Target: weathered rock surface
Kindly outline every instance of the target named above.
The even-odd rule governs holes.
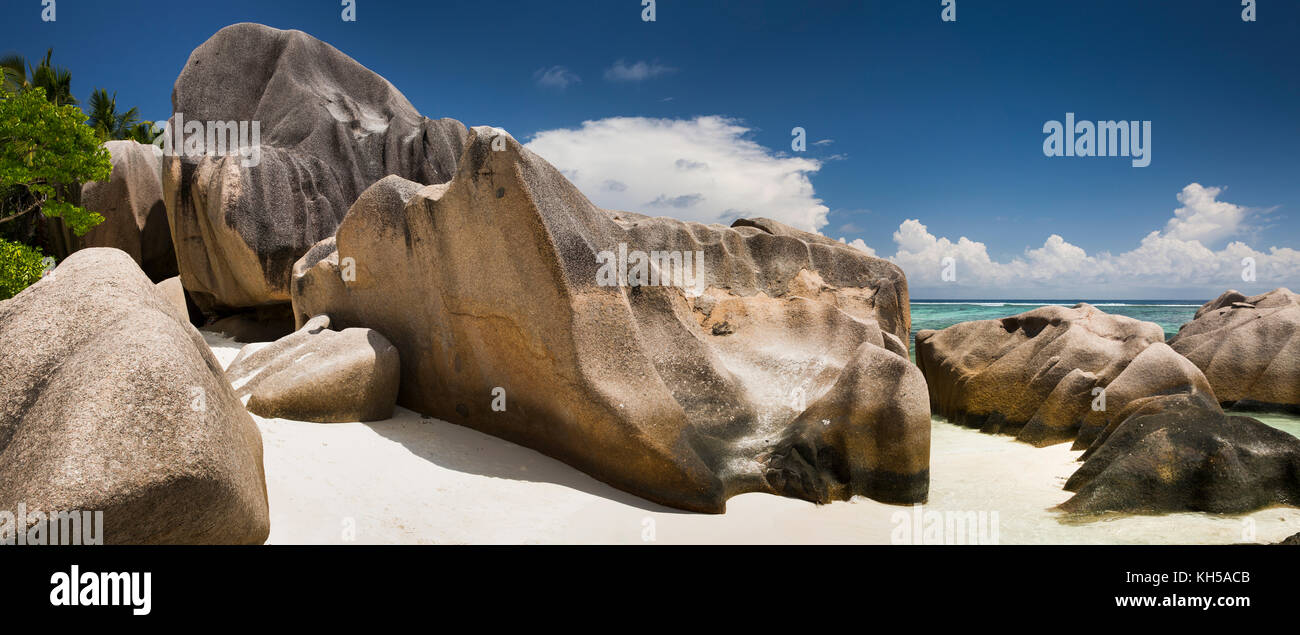
[[[21,502],[29,511],[104,511],[104,542],[157,544],[262,543],[270,531],[260,432],[224,378],[221,367],[199,335],[160,293],[125,252],[111,249],[85,249],[70,256],[52,274],[0,306],[0,446],[0,510],[15,510]]]
[[[402,353],[399,404],[540,450],[617,487],[666,505],[720,513],[731,495],[758,490],[825,501],[857,494],[894,502],[922,502],[928,490],[929,422],[922,377],[905,357],[909,322],[906,281],[898,267],[828,239],[759,219],[728,228],[598,209],[550,165],[509,138],[490,128],[474,128],[451,183],[424,186],[396,176],[383,179],[361,195],[333,237],[316,245],[294,267],[293,303],[298,322],[327,313],[336,327],[370,327],[386,335]],[[658,266],[639,265],[650,251]]]
[[[1081,458],[1084,463],[1064,486],[1077,494],[1060,507],[1071,512],[1101,512],[1112,511],[1150,513],[1181,511],[1238,513],[1276,504],[1300,503],[1300,439],[1250,418],[1226,416],[1202,371],[1163,342],[1150,345],[1107,387],[1107,410],[1090,414],[1083,427],[1095,439]]]
[[[1247,297],[1233,289],[1201,307],[1192,322],[1186,323],[1169,343],[1174,349],[1197,365],[1205,374],[1221,403],[1239,409],[1274,409],[1300,411],[1300,296],[1283,287],[1264,294]]]
[[[253,122],[260,124],[260,145],[249,144],[248,153],[219,155],[216,147],[189,148],[179,143],[165,160],[164,193],[182,279],[201,307],[210,312],[288,302],[291,265],[318,241],[331,236],[357,195],[379,179],[392,174],[425,184],[444,183],[454,173],[467,131],[456,120],[426,120],[391,83],[330,46],[299,31],[283,31],[256,24],[238,24],[222,29],[192,53],[174,86],[171,130],[179,120],[211,130],[214,122],[244,123],[251,138]]]
[[[103,216],[106,220],[79,238],[70,236],[68,241],[76,248],[108,247],[123,250],[132,258],[155,283],[178,274],[178,266],[163,198],[162,181],[162,154],[160,148],[127,140],[113,140],[104,145],[111,155],[112,173],[108,181],[84,183],[81,187],[82,206]]]
[[[204,324],[204,317],[201,312],[185,290],[179,276],[174,276],[159,282],[155,285],[160,294],[178,311],[177,315],[182,317],[182,319],[196,326]]]
[[[1154,343],[1143,350],[1105,389],[1104,407],[1086,412],[1079,428],[1075,449],[1083,449],[1100,442],[1113,426],[1127,419],[1133,412],[1151,402],[1173,395],[1186,395],[1198,402],[1215,403],[1215,394],[1203,374],[1188,360],[1163,343]]]
[[[391,417],[395,407],[400,377],[400,357],[396,348],[377,331],[352,327],[341,332],[329,330],[330,318],[322,314],[310,320],[302,329],[274,343],[244,347],[226,370],[227,376],[240,397],[249,396],[247,406],[250,411],[262,416],[324,423],[383,420]]]
[[[1225,415],[1211,393],[1196,391],[1151,398],[1131,410],[1131,414],[1110,428],[1083,456],[1084,463],[1068,480],[1064,489],[1077,493],[1060,507],[1071,512],[1096,512],[1115,511],[1153,513],[1180,511],[1240,513],[1279,504],[1300,505],[1300,439],[1251,418]]]
[[[1107,314],[1086,303],[1073,307],[1047,306],[1004,319],[964,322],[939,331],[921,330],[916,337],[916,361],[926,378],[932,410],[958,424],[980,428],[988,432],[1013,434],[1023,441],[1042,446],[1077,439],[1084,448],[1096,432],[1095,389],[1108,387],[1139,354],[1155,343],[1163,343],[1163,331],[1158,324]],[[1106,394],[1107,408],[1122,406],[1116,400],[1132,393]],[[1090,419],[1095,425],[1083,425]]]

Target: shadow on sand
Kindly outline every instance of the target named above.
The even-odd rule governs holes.
[[[607,485],[568,465],[530,449],[471,429],[421,415],[399,406],[391,419],[364,424],[383,437],[400,444],[415,455],[443,468],[469,474],[520,481],[552,483],[651,512],[667,514],[695,514],[690,512],[660,505]]]

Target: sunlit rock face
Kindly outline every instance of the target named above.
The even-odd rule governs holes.
[[[298,322],[326,313],[336,327],[372,327],[397,345],[401,358],[400,405],[517,442],[558,458],[612,485],[669,506],[721,513],[727,498],[742,492],[770,492],[824,502],[859,495],[900,503],[924,501],[928,492],[929,410],[923,377],[907,360],[908,312],[906,280],[898,267],[837,242],[761,219],[723,227],[602,210],[594,206],[552,166],[498,130],[474,128],[450,183],[427,186],[398,177],[384,178],[360,196],[334,236],[316,245],[293,268],[293,308]]]
[[[238,24],[222,29],[192,53],[175,84],[163,178],[167,212],[184,286],[205,311],[221,311],[288,302],[291,265],[315,243],[332,235],[353,201],[372,183],[393,174],[423,184],[445,183],[454,172],[467,132],[460,122],[423,118],[399,91],[383,78],[335,49],[299,31],[284,31],[256,24]]]
[[[1077,439],[1079,449],[1088,446],[1104,423],[1106,412],[1122,406],[1122,395],[1105,394],[1105,406],[1098,410],[1098,398],[1138,355],[1154,343],[1164,343],[1163,329],[1157,324],[1105,313],[1086,303],[1072,307],[1048,306],[998,320],[963,322],[939,331],[923,330],[916,337],[917,363],[926,377],[932,410],[956,423],[1016,436],[1021,440],[1041,446]]]
[[[0,510],[26,509],[45,513],[101,510],[105,544],[258,544],[269,536],[269,513],[260,430],[232,390],[211,350],[189,322],[183,306],[175,306],[153,285],[127,253],[116,249],[94,248],[74,252],[49,275],[0,306],[0,438]]]
[[[1232,289],[1198,309],[1193,321],[1184,325],[1170,341],[1171,346],[1198,366],[1205,374],[1220,401],[1237,409],[1282,410],[1300,412],[1300,296],[1284,287],[1262,294],[1248,297]]]

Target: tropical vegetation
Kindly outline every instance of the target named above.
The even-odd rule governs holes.
[[[33,65],[20,55],[0,56],[0,299],[8,298],[40,278],[48,255],[67,255],[66,240],[57,239],[66,229],[79,237],[104,220],[103,216],[79,206],[77,192],[82,183],[107,180],[111,174],[111,160],[103,142],[116,139],[128,139],[152,144],[161,133],[152,121],[141,120],[138,109],[119,107],[116,94],[101,88],[93,89],[85,113],[73,94],[71,71],[52,63],[53,49]]]

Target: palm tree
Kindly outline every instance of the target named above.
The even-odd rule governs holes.
[[[157,143],[163,132],[162,128],[158,127],[155,122],[149,121],[143,121],[131,129],[130,133],[126,138],[132,139],[142,144],[153,144]]]
[[[15,93],[21,90],[27,86],[27,65],[25,60],[21,55],[11,54],[0,58],[0,87],[4,92]]]
[[[116,105],[116,92],[110,97],[105,89],[99,88],[93,91],[90,99],[89,118],[86,123],[95,130],[102,140],[136,138],[137,128],[153,122],[140,122],[137,108],[133,107],[124,112],[118,112]]]
[[[33,67],[21,55],[13,54],[0,58],[0,72],[2,70],[4,91],[15,92],[32,87],[45,88],[47,100],[56,105],[75,105],[79,102],[72,96],[70,70],[52,65],[52,49],[49,49],[46,55],[37,66]]]

